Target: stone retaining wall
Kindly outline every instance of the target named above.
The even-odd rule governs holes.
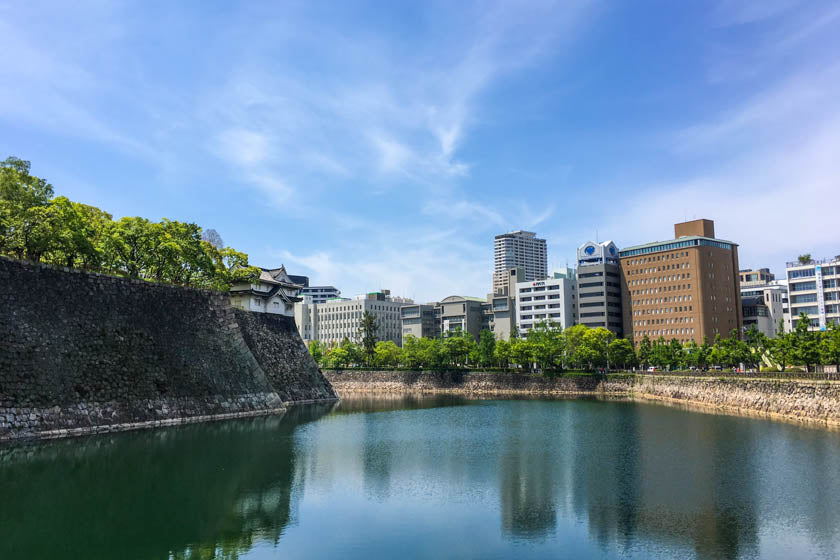
[[[632,394],[637,397],[658,400],[682,402],[734,412],[745,412],[789,419],[824,422],[831,425],[840,425],[840,382],[766,379],[692,378],[668,376],[644,376],[636,376]]]
[[[291,318],[262,319],[236,313],[224,293],[162,285],[0,258],[0,440],[84,433],[202,419],[259,414],[282,410],[284,402],[335,398],[335,394],[306,351]]]
[[[326,370],[325,374],[340,395],[371,393],[444,393],[480,396],[528,395],[534,396],[587,395],[620,396],[642,399],[684,403],[715,410],[737,413],[758,414],[780,419],[812,421],[840,427],[840,382],[830,381],[787,380],[752,378],[743,379],[642,375],[624,378],[611,378],[602,381],[594,377],[560,377],[555,379],[519,374],[489,373],[382,371],[348,370]]]
[[[601,394],[627,394],[630,390],[632,381],[616,380],[603,381],[591,376],[560,377],[555,379],[511,373],[390,371],[368,370],[324,370],[325,375],[339,395],[355,393],[446,393],[472,395],[578,395]]]

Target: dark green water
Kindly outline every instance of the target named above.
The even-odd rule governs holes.
[[[484,400],[399,398],[342,401],[338,406],[304,406],[282,416],[0,448],[0,559],[315,558],[780,558],[840,558],[840,433],[756,419],[694,413],[658,405],[588,400]]]

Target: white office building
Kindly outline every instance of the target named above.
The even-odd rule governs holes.
[[[537,239],[535,233],[520,230],[495,236],[494,253],[493,294],[503,294],[508,286],[508,271],[515,267],[522,267],[525,281],[532,281],[547,278],[547,252],[545,239]]]
[[[779,327],[780,319],[785,329],[790,316],[785,314],[788,296],[787,287],[783,284],[774,281],[763,285],[742,285],[740,289],[744,328],[748,329],[754,325],[756,329],[772,339],[780,334]]]
[[[561,328],[565,329],[575,324],[577,282],[575,268],[566,268],[554,272],[552,277],[538,280],[520,282],[516,283],[516,307],[517,329],[522,337],[536,325],[543,321],[557,323]]]
[[[295,304],[294,314],[297,327],[303,340],[308,344],[314,339],[328,345],[338,345],[346,338],[353,342],[360,343],[359,333],[363,314],[368,312],[374,315],[378,327],[377,339],[394,341],[397,345],[402,345],[401,308],[414,302],[404,298],[392,298],[388,289],[349,299],[330,300],[323,303],[315,303],[308,297],[302,302]]]
[[[831,323],[840,323],[840,256],[830,259],[788,262],[786,268],[789,296],[789,304],[791,319],[791,328],[795,328],[800,314],[805,313],[809,320],[809,330],[825,330]]]
[[[324,303],[329,300],[340,298],[341,291],[333,286],[307,286],[302,288],[300,294],[303,298],[307,296],[311,297],[312,303]]]

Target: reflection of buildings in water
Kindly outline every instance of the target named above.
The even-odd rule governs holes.
[[[613,425],[609,435],[602,435],[599,445],[616,453],[617,461],[611,466],[593,464],[592,454],[581,448],[576,471],[581,489],[577,506],[585,505],[591,532],[597,539],[605,542],[617,537],[627,547],[635,541],[664,541],[669,547],[684,548],[702,558],[733,558],[757,552],[756,492],[753,485],[757,474],[753,450],[742,445],[756,439],[748,433],[750,425],[730,417],[695,414],[652,405],[633,405],[612,416],[623,425]]]
[[[588,520],[590,534],[600,542],[616,541],[620,544],[627,543],[632,536],[637,522],[638,490],[638,420],[635,407],[623,403],[581,402],[576,420],[578,424],[575,428],[576,439],[573,443],[574,461],[573,503],[578,516]]]
[[[499,420],[505,428],[499,446],[500,503],[502,531],[504,535],[517,538],[542,538],[553,532],[557,521],[555,486],[559,473],[555,450],[557,446],[551,424],[544,424],[542,420],[550,417],[551,411],[557,408],[553,403],[531,402],[527,403],[516,403],[505,409],[507,416]]]
[[[364,434],[361,453],[365,494],[369,497],[383,503],[389,497],[391,488],[391,474],[394,458],[394,444],[390,441],[389,434],[390,424],[375,415],[369,414],[364,416]]]
[[[327,412],[330,406],[291,410],[285,417],[273,416],[47,443],[31,447],[25,461],[3,461],[0,456],[0,481],[15,480],[13,486],[0,482],[4,503],[0,505],[0,523],[5,538],[0,539],[0,558],[51,557],[108,558],[118,551],[125,558],[204,558],[210,550],[227,557],[249,549],[258,540],[278,541],[290,519],[292,477],[296,467],[292,434],[297,426]],[[73,472],[71,487],[65,483],[67,472]],[[35,528],[32,519],[42,521]]]

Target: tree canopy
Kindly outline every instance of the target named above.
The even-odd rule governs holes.
[[[98,208],[70,200],[62,195],[55,198],[53,188],[46,180],[30,175],[30,162],[10,157],[0,163],[0,255],[154,281],[226,291],[234,282],[254,280],[259,274],[259,269],[248,265],[248,256],[229,247],[222,247],[221,238],[215,230],[204,231],[195,223],[164,219],[157,223],[141,217],[124,217],[114,221],[112,215]]]

